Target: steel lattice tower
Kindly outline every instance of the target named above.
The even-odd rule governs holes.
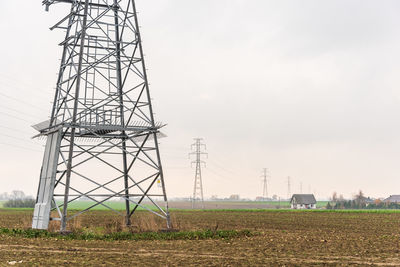
[[[49,219],[61,221],[61,231],[66,231],[67,221],[78,215],[100,205],[108,208],[124,216],[129,226],[131,217],[139,207],[166,219],[168,228],[170,223],[166,193],[158,143],[162,123],[156,123],[154,119],[136,9],[134,0],[43,0],[46,10],[54,4],[64,3],[69,5],[68,14],[50,29],[64,29],[66,33],[65,39],[59,45],[63,47],[61,62],[50,120],[33,126],[40,132],[38,136],[46,136],[47,139],[32,227],[39,229],[48,229]],[[68,214],[68,205],[72,202],[83,198],[89,199],[93,204],[72,216]],[[119,199],[124,201],[126,210],[123,214],[109,206],[106,201]]]
[[[202,148],[206,149],[206,145],[202,143],[202,139],[200,138],[194,138],[195,142],[196,143],[192,144],[191,149],[195,151],[191,153],[190,152],[189,156],[194,155],[196,156],[196,160],[192,162],[192,167],[194,163],[196,166],[195,174],[194,187],[192,202],[192,209],[196,208],[196,203],[200,201],[201,203],[201,208],[204,209],[204,200],[203,191],[202,178],[201,165],[204,164],[205,166],[205,162],[201,160],[201,156],[204,155],[208,155],[207,153],[203,152],[202,153]]]
[[[263,169],[263,173],[261,177],[263,178],[263,200],[265,201],[267,199],[268,195],[268,187],[267,182],[268,182],[267,178],[269,177],[268,170],[269,169],[265,168]]]

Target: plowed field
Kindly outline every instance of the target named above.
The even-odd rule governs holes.
[[[320,212],[276,211],[173,211],[172,216],[175,227],[182,231],[209,229],[234,230],[250,230],[253,234],[248,237],[237,237],[228,239],[176,240],[105,241],[93,240],[66,240],[55,238],[24,238],[7,234],[0,235],[0,266],[18,265],[23,266],[108,266],[113,265],[124,266],[350,266],[400,266],[400,213]],[[73,230],[79,230],[103,232],[112,231],[124,231],[121,219],[116,220],[113,213],[97,211],[82,216],[80,220],[73,222]],[[0,228],[25,228],[29,226],[32,211],[20,211],[0,210]],[[161,221],[154,219],[144,212],[139,212],[133,226],[135,231],[156,231],[164,227]]]

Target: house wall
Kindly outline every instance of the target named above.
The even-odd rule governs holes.
[[[316,209],[316,204],[312,204],[308,205],[291,203],[291,208],[294,209]]]

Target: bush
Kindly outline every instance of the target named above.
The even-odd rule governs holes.
[[[24,199],[12,199],[5,202],[3,206],[6,208],[34,208],[36,200],[32,198],[26,198]]]
[[[345,200],[341,201],[338,201],[335,203],[330,204],[329,202],[325,209],[400,209],[400,203],[390,203],[379,201],[381,202],[369,203],[370,204],[364,203],[359,203],[358,201],[354,200]]]

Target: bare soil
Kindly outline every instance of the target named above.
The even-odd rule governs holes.
[[[120,266],[124,264],[128,266],[400,266],[400,213],[316,212],[267,211],[173,211],[172,216],[175,227],[184,230],[212,229],[235,230],[247,229],[255,233],[254,236],[226,239],[193,240],[115,241],[60,240],[56,238],[39,239],[31,238],[23,238],[7,235],[0,235],[0,266],[10,266],[9,262],[22,266],[109,266],[113,265]],[[124,230],[122,224],[123,219],[115,217],[114,213],[97,211],[84,215],[72,225],[76,229],[86,229],[94,231],[106,231]],[[29,226],[32,211],[18,211],[0,210],[0,227],[15,228],[25,228]],[[156,219],[150,219],[149,214],[145,212],[139,212],[135,218],[134,225],[138,231],[156,231],[164,228],[163,222]]]

